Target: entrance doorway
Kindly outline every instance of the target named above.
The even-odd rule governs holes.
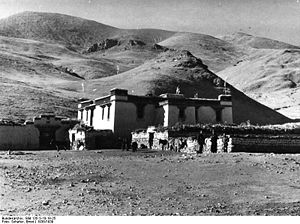
[[[47,132],[49,131],[40,131],[40,139],[39,137],[40,143],[40,148],[50,149],[55,148],[55,145],[50,143],[52,142],[50,141],[55,142],[55,132],[51,131]]]
[[[42,127],[40,126],[36,128],[40,129],[39,130],[40,135],[39,136],[39,148],[42,149],[56,149],[56,142],[57,140],[55,134],[58,127]]]

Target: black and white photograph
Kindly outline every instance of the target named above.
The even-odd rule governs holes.
[[[125,216],[138,219],[139,223],[154,217],[168,218],[174,222],[177,216],[208,221],[221,216],[228,218],[278,217],[297,218],[300,214],[300,0],[9,0],[0,0],[0,220],[2,224],[21,223],[64,223],[100,221],[104,218],[122,217],[117,222],[126,222]]]

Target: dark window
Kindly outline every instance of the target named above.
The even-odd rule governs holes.
[[[221,112],[221,110],[216,110],[216,122],[221,122],[222,117]]]
[[[108,121],[110,118],[110,106],[108,106],[107,117]]]
[[[141,104],[137,105],[137,118],[142,119],[144,116],[144,111],[145,105],[144,104]]]
[[[180,119],[184,119],[185,115],[185,108],[179,108],[179,117]]]
[[[88,110],[86,110],[86,121],[88,121]]]
[[[105,108],[103,105],[102,110],[102,120],[104,120],[104,116]]]
[[[91,109],[90,123],[90,127],[91,126],[93,125],[93,121],[94,109]]]

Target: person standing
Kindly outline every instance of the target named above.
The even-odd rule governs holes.
[[[133,142],[132,145],[132,151],[135,152],[137,151],[138,146],[137,142]]]
[[[123,138],[121,140],[121,147],[122,151],[125,151],[126,147],[126,140],[127,139]]]
[[[222,137],[223,145],[223,150],[224,152],[228,152],[228,144],[229,140],[228,136],[224,133]]]
[[[213,133],[211,137],[211,151],[212,153],[216,153],[217,151],[217,141],[218,137],[213,130]]]
[[[149,133],[149,140],[148,138],[149,149],[151,150],[153,146],[154,134],[155,133]]]
[[[199,151],[198,149],[197,154],[199,154],[203,153],[203,147],[205,143],[205,140],[202,130],[201,130],[198,135],[197,138],[197,139],[199,146]]]
[[[129,151],[130,147],[130,142],[129,138],[125,138],[125,147],[126,151]]]

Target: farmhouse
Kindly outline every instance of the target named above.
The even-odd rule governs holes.
[[[92,127],[96,130],[110,130],[118,137],[130,137],[132,131],[141,128],[146,128],[150,126],[158,126],[171,127],[178,123],[191,125],[201,123],[225,123],[230,124],[233,122],[232,113],[232,103],[230,95],[219,95],[218,99],[194,98],[187,98],[182,94],[172,94],[168,93],[157,96],[148,95],[144,96],[130,95],[126,89],[114,89],[110,90],[110,95],[95,99],[82,102],[78,105],[78,120],[80,120],[86,125]]]
[[[53,114],[44,114],[34,118],[33,121],[27,121],[21,124],[10,121],[0,121],[0,150],[15,150],[13,149],[20,150],[18,149],[24,150],[47,149],[54,149],[55,145],[49,143],[52,141],[59,143],[69,145],[69,139],[68,130],[73,127],[79,121],[68,119],[64,119],[60,117],[57,117]]]

